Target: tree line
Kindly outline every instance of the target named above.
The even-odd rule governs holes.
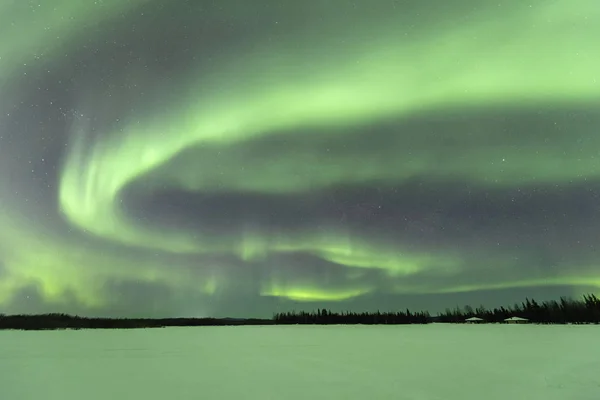
[[[317,324],[321,325],[340,324],[362,324],[366,325],[387,324],[425,324],[431,322],[431,316],[427,311],[413,312],[409,310],[397,312],[383,312],[378,311],[373,313],[365,312],[360,313],[352,312],[335,313],[325,309],[321,309],[313,312],[290,312],[278,313],[273,316],[273,321],[277,324]]]
[[[522,303],[513,305],[512,307],[502,307],[490,309],[483,307],[479,307],[475,309],[469,306],[464,307],[463,309],[457,308],[453,310],[448,309],[437,317],[440,322],[456,323],[463,322],[468,318],[475,317],[481,318],[486,322],[496,323],[501,322],[510,317],[516,317],[525,318],[534,323],[547,324],[588,324],[592,323],[596,324],[600,323],[600,299],[593,294],[589,294],[578,300],[563,297],[558,301],[553,300],[540,303],[533,299],[527,299]]]
[[[443,323],[466,323],[468,319],[474,317],[481,318],[483,323],[501,323],[509,318],[516,317],[523,318],[532,323],[545,324],[600,324],[600,299],[592,293],[579,300],[564,297],[557,301],[545,301],[540,303],[533,299],[526,298],[524,302],[508,307],[502,307],[490,309],[480,306],[475,309],[471,306],[466,306],[462,308],[449,309],[433,317],[427,311],[415,312],[408,310],[401,312],[392,312],[356,313],[350,312],[336,313],[323,309],[311,312],[289,312],[274,314],[273,321],[277,324],[425,324],[434,322]]]
[[[388,324],[425,324],[433,322],[446,323],[464,323],[468,318],[477,317],[488,323],[499,323],[508,318],[515,317],[526,318],[530,323],[549,324],[600,324],[600,299],[591,293],[578,300],[564,297],[557,301],[538,302],[531,298],[512,306],[489,309],[481,306],[474,309],[470,306],[449,309],[435,316],[431,316],[427,311],[412,312],[409,310],[393,312],[335,312],[325,309],[320,309],[311,312],[297,311],[277,313],[270,319],[199,318],[165,318],[161,319],[139,318],[89,318],[64,314],[24,315],[0,315],[0,329],[40,330],[59,329],[119,329],[208,326],[271,325],[314,324],[322,325],[355,324],[371,325]]]
[[[24,315],[10,315],[8,316],[0,314],[0,329],[35,330],[74,329],[124,329],[178,327],[205,326],[265,325],[272,324],[272,321],[267,319],[244,319],[222,318],[165,318],[161,319],[139,318],[89,318],[64,314]]]

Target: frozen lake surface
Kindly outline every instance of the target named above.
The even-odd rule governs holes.
[[[441,399],[445,400],[496,399],[553,400],[600,399],[600,326],[474,325],[433,325],[424,326],[304,326],[175,328],[136,330],[93,330],[36,332],[0,331],[0,391],[2,399],[19,400],[23,399],[66,400],[125,399],[130,400],[175,399],[309,399]]]

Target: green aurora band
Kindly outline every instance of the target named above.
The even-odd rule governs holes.
[[[138,256],[159,251],[177,257],[227,254],[255,263],[272,255],[302,252],[347,268],[346,279],[335,284],[275,273],[261,281],[256,290],[261,294],[299,300],[337,301],[379,291],[394,293],[442,293],[541,285],[600,286],[600,274],[591,272],[598,266],[574,266],[551,277],[492,277],[487,282],[414,285],[406,283],[411,276],[425,272],[441,277],[462,273],[467,255],[446,249],[425,252],[358,237],[334,226],[291,232],[260,233],[250,227],[238,235],[190,232],[176,227],[141,224],[130,218],[122,204],[127,190],[141,196],[167,189],[204,193],[222,192],[291,195],[346,185],[399,184],[421,176],[450,177],[494,188],[533,183],[569,183],[600,177],[600,135],[590,134],[588,126],[573,127],[547,142],[533,134],[507,135],[498,140],[499,130],[481,129],[475,138],[471,130],[455,134],[449,147],[437,132],[410,138],[411,148],[405,147],[409,133],[399,129],[381,153],[367,151],[359,160],[350,152],[334,151],[324,160],[310,150],[350,139],[361,127],[410,120],[426,113],[469,109],[473,114],[499,107],[518,109],[564,105],[591,107],[600,104],[600,8],[595,0],[558,1],[536,0],[492,3],[466,16],[460,10],[438,21],[427,21],[428,9],[390,12],[392,1],[375,2],[367,11],[322,1],[310,1],[303,6],[284,3],[281,9],[303,9],[309,28],[280,29],[268,39],[244,40],[233,48],[219,53],[212,70],[195,73],[192,67],[181,80],[176,103],[156,115],[130,115],[112,132],[96,135],[84,119],[72,125],[57,188],[59,210],[76,232],[85,232],[86,240],[73,233],[52,238],[51,230],[24,223],[26,212],[17,213],[10,204],[0,207],[0,222],[7,228],[0,236],[7,278],[0,280],[0,305],[22,286],[35,281],[48,301],[60,302],[67,291],[89,307],[99,307],[108,302],[101,283],[112,277],[162,283],[192,289],[211,297],[232,278],[215,265],[197,266],[206,271],[199,283],[197,274],[164,268],[164,260]],[[34,12],[22,1],[0,5],[0,33],[19,39],[0,44],[0,86],[5,86],[37,53],[50,62],[66,49],[75,46],[87,29],[142,7],[146,1],[106,0],[99,2],[47,1]],[[300,134],[310,146],[265,154],[245,150],[254,143],[285,139]],[[105,105],[97,97],[98,84],[78,92],[81,114],[89,115]],[[242,2],[227,2],[220,13],[242,23],[252,6]],[[362,278],[373,269],[385,275],[390,283],[384,289]],[[107,251],[112,246],[134,248],[138,252]],[[280,11],[282,22],[295,12]],[[570,145],[579,138],[586,146]],[[218,165],[217,155],[229,163]],[[12,99],[1,98],[0,106]]]

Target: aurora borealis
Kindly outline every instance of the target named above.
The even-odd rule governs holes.
[[[515,301],[526,295],[575,295],[600,289],[600,76],[600,9],[596,0],[470,1],[245,1],[64,0],[2,1],[0,8],[0,48],[0,312],[74,312],[90,315],[268,315],[283,308],[330,307],[334,309],[412,307],[444,308],[457,302]]]

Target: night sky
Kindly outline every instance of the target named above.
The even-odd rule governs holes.
[[[530,295],[541,299],[600,292],[600,8],[597,0],[402,1],[296,0],[79,0],[2,0],[0,4],[0,219],[0,312],[56,312],[119,316],[266,316],[287,309],[390,310],[407,307],[435,311],[464,304],[509,305]]]

